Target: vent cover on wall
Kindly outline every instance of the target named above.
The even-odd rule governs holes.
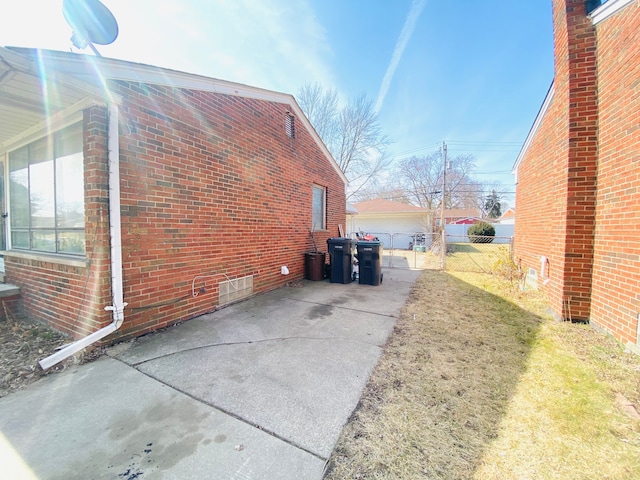
[[[295,138],[295,128],[294,117],[291,113],[287,112],[286,114],[285,121],[285,128],[287,136],[291,138]]]

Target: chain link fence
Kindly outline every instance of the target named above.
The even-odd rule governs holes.
[[[490,237],[492,242],[487,242],[487,237],[469,236],[461,236],[447,235],[446,241],[447,247],[447,253],[445,261],[445,269],[449,271],[459,271],[485,273],[494,273],[501,268],[503,264],[512,258],[512,237]]]
[[[446,254],[443,259],[442,250],[442,238],[440,233],[417,232],[412,234],[404,233],[370,232],[368,234],[380,240],[383,246],[382,267],[386,268],[427,269],[457,271],[492,273],[499,269],[501,264],[512,258],[512,237],[494,237],[490,243],[483,242],[484,238],[477,238],[466,235],[446,235]]]

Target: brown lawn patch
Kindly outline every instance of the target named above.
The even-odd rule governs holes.
[[[556,322],[544,316],[544,302],[542,298],[523,294],[491,276],[426,271],[416,285],[355,412],[345,428],[328,465],[326,479],[355,479],[576,478],[640,478],[640,422],[624,413],[615,396],[620,393],[630,405],[638,406],[640,386],[640,358],[624,352],[617,343],[588,327]]]

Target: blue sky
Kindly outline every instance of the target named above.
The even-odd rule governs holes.
[[[478,179],[501,181],[506,192],[515,191],[510,171],[553,78],[553,50],[551,1],[469,0],[102,0],[118,20],[120,33],[113,45],[97,47],[102,55],[196,73],[296,95],[302,85],[316,82],[336,89],[343,102],[364,92],[377,106],[382,129],[393,141],[389,151],[395,158],[432,153],[445,140],[450,157],[461,153],[475,155]],[[71,50],[70,29],[62,15],[62,0],[18,0],[0,5],[0,45]]]

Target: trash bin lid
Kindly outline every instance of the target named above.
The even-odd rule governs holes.
[[[339,244],[344,245],[349,244],[354,241],[350,238],[344,237],[338,237],[334,238],[331,238],[327,239],[327,243],[331,245],[335,245]]]
[[[378,240],[373,240],[369,241],[358,241],[357,244],[359,247],[360,245],[367,246],[374,246],[381,245],[382,242]]]

